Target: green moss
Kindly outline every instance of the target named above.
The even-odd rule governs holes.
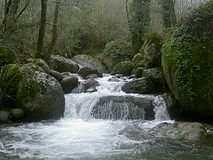
[[[121,74],[125,76],[130,76],[131,75],[133,70],[135,69],[135,65],[130,61],[125,61],[123,62],[122,62],[116,65],[113,69],[112,74]]]
[[[19,82],[22,77],[22,75],[20,73],[19,69],[20,65],[16,64],[10,64],[12,65],[8,65],[3,68],[2,71],[0,78],[0,88],[2,89],[3,93],[3,94],[7,94],[13,97],[14,98],[17,91],[18,86]]]
[[[5,65],[9,64],[14,63],[15,57],[15,56],[12,51],[11,51],[7,48],[0,48],[0,68]]]
[[[152,45],[150,44],[155,44],[155,46],[156,52],[160,52],[160,50],[162,46],[162,39],[160,35],[157,35],[159,34],[155,32],[151,32],[149,33],[145,36],[143,45],[141,49],[140,48],[140,52],[142,55],[144,51],[144,47],[147,46]]]
[[[106,44],[105,48],[103,52],[102,57],[104,63],[110,70],[117,64],[121,62],[126,60],[130,60],[134,57],[133,50],[131,43],[125,41],[117,40],[116,41],[112,41]]]
[[[143,75],[144,67],[138,67],[137,69],[136,67],[135,74],[136,79],[137,78],[141,78]]]
[[[132,62],[136,64],[143,60],[144,60],[144,58],[142,54],[140,53],[137,54],[133,57]]]
[[[21,99],[21,103],[24,103],[25,104],[32,100],[40,90],[41,89],[41,85],[38,82],[34,81],[22,81],[19,86],[16,97],[18,101],[19,100],[20,101]]]
[[[142,60],[136,64],[136,67],[145,67],[145,60]]]
[[[165,74],[169,86],[180,103],[184,106],[184,110],[192,110],[196,113],[208,110],[208,114],[213,113],[213,48],[213,20],[213,1],[209,1],[206,5],[202,6],[193,12],[193,13],[186,21],[183,25],[176,30],[173,34],[166,42],[163,46],[162,51],[163,54],[162,59],[162,63]]]

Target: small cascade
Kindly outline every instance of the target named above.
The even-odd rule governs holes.
[[[165,101],[164,100],[162,96],[156,96],[153,102],[154,107],[155,106],[154,110],[155,114],[155,121],[164,121],[171,120],[169,114],[167,110],[167,106]]]

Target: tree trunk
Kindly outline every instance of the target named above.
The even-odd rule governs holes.
[[[176,18],[175,7],[175,1],[173,0],[160,0],[160,4],[162,9],[163,23],[164,28],[166,29],[172,27],[176,25],[176,20],[177,22]]]
[[[53,50],[56,44],[58,36],[58,23],[59,11],[60,1],[58,1],[60,0],[56,1],[54,15],[54,17],[52,29],[52,39],[47,51],[46,55],[45,56],[45,60],[49,60],[49,59],[53,52]]]
[[[46,26],[46,22],[47,8],[47,0],[41,0],[41,16],[39,30],[37,44],[37,51],[35,57],[38,58],[44,58],[44,55],[42,54],[43,50],[43,43],[45,35]]]

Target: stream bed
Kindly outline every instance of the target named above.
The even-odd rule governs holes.
[[[141,114],[141,119],[130,120],[126,118],[128,113],[128,107],[122,115],[125,118],[115,120],[110,118],[96,119],[92,116],[92,111],[94,106],[102,96],[121,96],[148,97],[152,98],[155,96],[147,95],[127,94],[121,91],[121,87],[125,80],[121,79],[118,81],[109,81],[111,77],[110,75],[106,75],[102,78],[97,79],[100,85],[97,89],[97,91],[92,93],[72,93],[65,96],[66,102],[66,107],[64,115],[64,118],[56,121],[47,121],[36,123],[18,124],[14,124],[10,126],[5,125],[1,125],[0,130],[0,160],[74,160],[213,160],[213,138],[210,136],[207,141],[205,141],[198,143],[183,142],[179,140],[173,140],[165,138],[160,138],[150,134],[146,131],[163,122],[174,123],[174,121],[169,118],[164,106],[155,106],[155,113],[157,117],[153,120],[145,120],[142,112]],[[208,127],[209,134],[213,131],[212,127]]]

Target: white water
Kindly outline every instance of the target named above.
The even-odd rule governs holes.
[[[17,127],[10,127],[1,129],[2,138],[0,140],[0,153],[6,157],[18,157],[19,159],[52,160],[89,159],[93,160],[94,159],[111,159],[123,156],[122,160],[125,159],[125,155],[129,155],[131,157],[135,154],[137,154],[137,147],[142,147],[142,150],[146,149],[151,140],[135,135],[131,139],[128,135],[134,133],[139,134],[143,132],[143,129],[151,128],[160,123],[161,120],[170,120],[166,109],[165,102],[158,96],[153,103],[155,107],[156,118],[158,122],[154,121],[144,122],[143,121],[119,120],[115,121],[111,120],[98,120],[92,118],[91,113],[93,107],[99,99],[100,97],[109,96],[122,96],[129,95],[137,97],[143,97],[154,98],[154,96],[131,94],[127,94],[121,91],[121,87],[125,82],[121,78],[119,82],[109,82],[110,76],[106,76],[103,78],[97,79],[100,85],[97,89],[99,91],[92,93],[88,93],[72,94],[66,95],[66,102],[65,117],[60,120],[53,122],[34,123],[21,125]],[[141,113],[143,118],[144,114],[145,113]],[[129,133],[128,127],[131,129]]]

